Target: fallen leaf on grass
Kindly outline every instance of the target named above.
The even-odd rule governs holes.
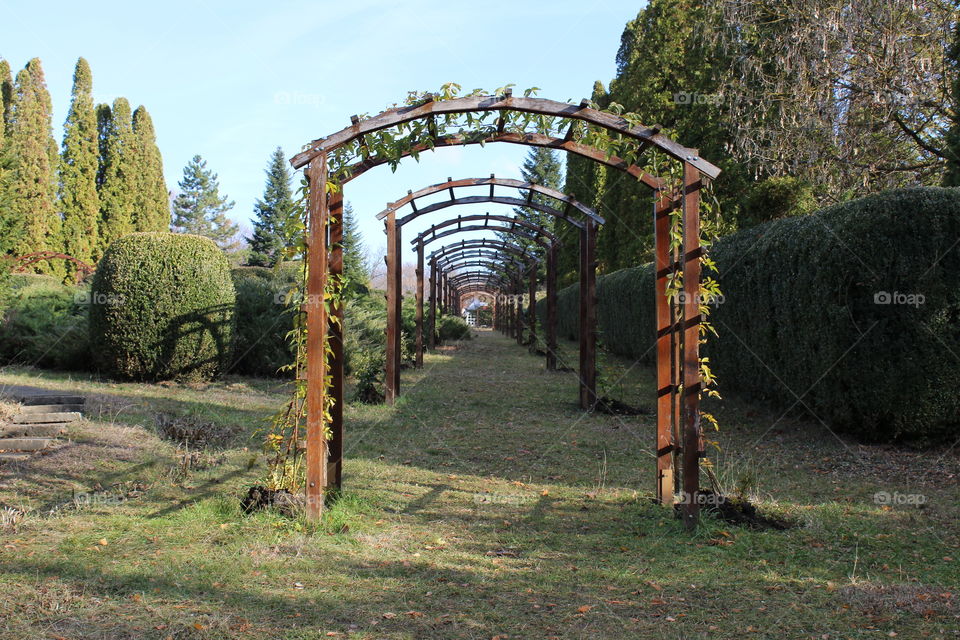
[[[580,613],[586,613],[590,611],[593,607],[592,605],[583,605],[579,607],[578,607],[577,611]]]

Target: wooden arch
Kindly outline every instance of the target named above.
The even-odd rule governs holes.
[[[492,251],[522,251],[518,247],[500,239],[486,238],[478,238],[470,240],[464,240],[446,245],[434,251],[427,256],[427,260],[439,259],[451,252],[463,249],[474,249],[481,250],[488,249]]]
[[[661,503],[673,502],[678,478],[673,458],[683,455],[682,504],[685,526],[695,528],[698,519],[699,461],[703,453],[699,405],[701,382],[699,350],[701,256],[699,214],[700,192],[703,177],[715,179],[721,170],[700,156],[696,149],[687,148],[661,134],[659,127],[634,124],[616,114],[593,109],[586,100],[577,105],[530,97],[514,98],[509,90],[494,96],[473,95],[441,101],[429,95],[415,104],[392,109],[365,119],[351,117],[351,126],[313,142],[291,160],[294,168],[304,168],[308,183],[307,371],[307,429],[306,466],[307,518],[316,520],[322,511],[325,486],[340,486],[342,459],[343,350],[341,329],[342,305],[334,305],[329,320],[324,299],[328,274],[342,274],[342,186],[371,168],[439,147],[501,142],[561,149],[630,174],[652,189],[655,242],[657,383],[656,496]],[[625,160],[589,144],[591,128],[605,130],[620,141],[634,141],[636,156],[646,149],[657,149],[683,164],[681,187],[671,192],[665,182]],[[370,156],[364,137],[418,120],[431,135],[385,157]],[[489,112],[500,113],[496,126],[468,134],[438,135],[437,120],[451,116]],[[548,132],[507,131],[505,113],[518,112],[558,118],[569,123],[563,138]],[[328,194],[331,175],[328,154],[356,141],[359,151],[354,165],[333,167],[334,189]],[[670,253],[671,210],[682,207],[683,239],[676,256]],[[666,298],[667,282],[680,267],[684,274],[682,302],[672,304]],[[593,323],[595,288],[580,291],[589,304],[581,307],[580,326]],[[329,413],[332,439],[328,445],[324,435],[328,366],[330,370],[332,403]],[[581,253],[581,273],[596,266],[591,248]],[[399,313],[399,286],[395,297],[388,300],[388,311]],[[399,249],[399,235],[388,235],[388,247]],[[325,343],[329,334],[332,353],[328,364]],[[581,362],[585,356],[585,345],[581,344]]]
[[[446,254],[437,260],[438,269],[445,270],[447,265],[454,261],[465,258],[471,258],[490,259],[496,261],[504,261],[508,263],[525,262],[540,262],[540,258],[534,254],[530,254],[525,252],[513,253],[501,250],[473,249],[461,249]]]
[[[586,100],[578,105],[533,97],[515,98],[509,88],[503,95],[493,96],[477,95],[439,101],[429,95],[419,104],[390,109],[365,119],[353,118],[351,126],[324,138],[317,139],[291,160],[294,168],[302,168],[314,159],[369,134],[417,120],[431,119],[437,116],[499,111],[520,112],[559,117],[573,121],[580,121],[635,140],[644,147],[654,147],[682,162],[690,164],[701,173],[713,179],[721,172],[718,168],[699,156],[697,151],[683,146],[660,133],[660,128],[632,124],[620,116],[591,108]],[[571,128],[571,142],[576,130]]]
[[[559,239],[541,226],[511,217],[486,214],[463,216],[433,225],[410,242],[416,245],[417,262],[415,364],[422,367],[424,311],[424,254],[426,245],[448,236],[474,231],[495,231],[520,236],[535,243],[543,249],[546,256],[547,323],[545,349],[547,370],[556,370],[556,270]],[[455,291],[450,287],[445,271],[440,268],[440,258],[450,247],[459,248],[476,246],[481,243],[492,246],[509,247],[507,242],[486,238],[459,241],[431,253],[427,321],[428,325],[427,348],[434,349],[437,306],[443,313],[454,306]],[[390,331],[391,322],[388,317],[387,367],[385,391],[399,392],[399,333]],[[537,284],[537,271],[530,268],[527,294],[531,302],[526,319],[526,326],[531,341],[536,341],[536,315],[535,300]],[[399,272],[395,270],[398,260],[392,259],[388,249],[388,312],[393,308],[399,321],[399,306],[390,307],[394,298],[391,294],[392,289],[399,289]],[[387,211],[388,248],[393,234],[398,242],[399,230],[390,231],[390,221],[395,215],[395,211]],[[518,325],[509,332],[511,336],[523,342],[523,327]],[[491,221],[507,221],[510,226],[490,225]],[[520,231],[513,223],[536,234],[532,236]],[[586,359],[583,368],[594,367],[593,360]],[[581,389],[581,399],[595,391]],[[595,375],[582,377],[582,381],[595,381]],[[581,231],[582,235],[587,228],[596,228],[589,221]],[[462,222],[481,222],[484,224],[463,226]],[[595,273],[590,273],[589,280],[595,281]],[[580,334],[593,333],[583,329]],[[446,229],[456,223],[456,228]],[[516,251],[515,247],[504,251]]]
[[[438,232],[449,227],[456,225],[457,231],[482,230],[491,228],[485,224],[475,228],[462,227],[463,223],[470,222],[482,222],[487,223],[491,221],[506,223],[511,229],[518,226],[533,232],[534,236],[528,238],[534,240],[542,236],[553,243],[559,243],[559,238],[542,226],[515,217],[496,214],[485,213],[462,216],[458,216],[430,226],[409,242],[414,245],[427,244],[435,240],[446,236]]]
[[[603,224],[604,220],[590,207],[581,203],[563,192],[531,182],[512,179],[496,178],[493,174],[488,178],[472,178],[455,180],[448,178],[446,182],[428,186],[415,192],[411,191],[404,197],[388,205],[387,209],[377,214],[377,219],[384,219],[390,210],[397,211],[408,203],[414,211],[396,221],[400,227],[421,216],[454,204],[468,204],[489,202],[533,208],[563,220],[579,228],[583,228],[583,223],[569,215],[574,210],[593,220],[595,224]],[[416,200],[446,191],[450,193],[449,204],[435,203],[421,209],[417,207]],[[485,196],[473,196],[466,198],[457,198],[453,189],[467,187],[489,187],[489,193]],[[495,196],[495,190],[498,186],[527,192],[527,197],[522,199]],[[538,202],[531,200],[534,194],[545,196],[563,205],[563,210],[552,206],[540,207]]]
[[[452,261],[472,257],[484,257],[500,262],[506,257],[518,264],[541,263],[540,256],[528,253],[519,248],[504,241],[484,238],[470,241],[466,240],[448,245],[430,254],[431,265],[436,264],[436,273],[442,273],[449,270],[447,266]],[[546,328],[547,342],[554,346],[547,349],[547,370],[556,370],[556,328],[555,323]],[[554,297],[548,301],[548,306],[555,307],[555,285],[551,290]],[[528,316],[528,324],[535,339],[535,325]],[[515,337],[516,325],[511,323],[510,335]],[[452,293],[455,300],[459,294],[455,289]],[[555,273],[551,270],[547,275],[555,278]],[[433,311],[431,307],[431,324],[433,320]],[[503,327],[495,326],[498,330]]]

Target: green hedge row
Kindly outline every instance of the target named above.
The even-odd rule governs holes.
[[[784,407],[805,410],[831,427],[869,441],[910,441],[921,445],[955,438],[960,426],[960,396],[952,386],[960,376],[960,190],[935,188],[918,188],[892,191],[836,205],[807,216],[774,221],[722,238],[712,249],[724,298],[713,310],[712,320],[720,336],[711,338],[706,352],[723,389],[746,393]],[[654,336],[654,290],[651,264],[602,276],[597,280],[599,341],[612,352],[652,363]],[[574,337],[577,330],[577,286],[560,291],[560,334]]]

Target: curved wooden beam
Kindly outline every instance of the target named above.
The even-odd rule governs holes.
[[[491,277],[475,274],[476,275],[466,277],[449,282],[450,286],[455,290],[462,286],[470,284],[484,284],[488,286],[495,285],[501,290],[518,290],[518,286],[514,283],[504,278]]]
[[[487,213],[467,216],[460,216],[443,221],[432,226],[422,232],[410,242],[414,245],[421,244],[428,244],[443,235],[437,235],[437,232],[455,224],[460,228],[467,229],[461,225],[465,222],[492,221],[509,223],[509,227],[492,227],[497,231],[504,231],[508,229],[514,229],[516,225],[535,232],[538,236],[528,239],[536,241],[540,236],[550,239],[551,244],[559,244],[559,239],[552,233],[548,231],[543,227],[518,218]],[[425,240],[428,234],[433,234],[432,240]],[[477,230],[483,230],[485,226],[480,226]]]
[[[501,142],[526,146],[548,148],[565,151],[627,173],[654,190],[665,189],[665,183],[660,179],[645,172],[642,168],[619,157],[573,141],[542,134],[528,133],[501,133],[479,138],[472,139],[460,134],[434,138],[401,152],[400,158],[439,148]],[[346,184],[371,169],[394,160],[393,158],[372,156],[349,166],[339,172],[339,184]]]
[[[508,226],[488,225],[472,225],[443,231],[429,238],[424,238],[423,241],[424,246],[433,242],[462,232],[483,231],[491,231],[505,233],[512,233],[516,235],[520,235],[536,243],[546,249],[552,244],[540,239],[529,238],[517,230]]]
[[[521,257],[510,254],[503,254],[498,252],[470,249],[459,252],[450,254],[436,263],[438,270],[446,270],[450,264],[457,261],[461,261],[465,259],[480,259],[507,264],[521,264],[525,265],[534,264],[538,264],[539,260],[532,256],[527,256],[527,260],[522,259]]]
[[[445,191],[449,191],[453,200],[453,189],[471,187],[489,187],[489,202],[497,202],[493,199],[495,187],[502,187],[525,191],[529,194],[536,193],[563,203],[565,207],[564,213],[571,209],[575,209],[598,224],[606,222],[593,209],[561,191],[526,181],[496,177],[492,175],[488,178],[473,178],[453,180],[428,186],[415,192],[409,191],[407,195],[389,204],[387,209],[377,214],[377,219],[383,219],[391,210],[396,211],[409,203],[414,212],[397,220],[397,224],[401,226],[429,211],[417,209],[416,200]],[[582,228],[582,223],[576,222]],[[525,202],[522,206],[529,206]]]
[[[487,203],[503,204],[518,207],[526,207],[540,211],[572,225],[579,229],[584,228],[584,223],[569,216],[566,212],[544,204],[527,199],[507,196],[469,196],[465,197],[459,197],[430,204],[407,217],[397,221],[398,227],[404,220],[408,220],[453,206]],[[385,216],[390,210],[382,212]]]
[[[492,271],[499,269],[512,274],[515,272],[518,277],[525,273],[530,264],[515,262],[505,263],[492,260],[479,260],[468,257],[447,266],[442,270],[450,276],[454,275],[461,269],[473,267],[483,267],[488,268]]]
[[[581,121],[636,140],[643,147],[656,147],[679,161],[689,163],[709,178],[715,178],[721,172],[718,168],[699,156],[698,152],[684,146],[661,134],[659,128],[632,124],[620,116],[591,108],[584,101],[579,105],[532,97],[514,98],[511,91],[502,96],[470,96],[439,101],[431,99],[419,104],[390,109],[364,120],[355,120],[351,126],[326,137],[315,140],[302,152],[296,155],[291,161],[296,169],[303,167],[314,157],[342,146],[371,133],[416,120],[428,119],[434,116],[494,111],[507,111],[531,113]]]
[[[492,250],[511,252],[517,255],[521,254],[533,256],[514,245],[504,240],[488,238],[476,238],[478,239],[463,240],[446,245],[429,254],[428,260],[433,260],[453,251],[465,249],[483,249],[488,248]]]

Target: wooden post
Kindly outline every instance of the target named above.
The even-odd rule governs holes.
[[[445,288],[446,274],[441,272],[438,276],[438,310],[440,315],[443,315],[445,312]]]
[[[673,393],[671,338],[674,327],[670,302],[666,297],[668,279],[672,270],[670,238],[672,199],[659,191],[654,194],[655,259],[656,281],[655,286],[656,342],[657,411],[656,450],[657,460],[656,483],[656,501],[661,504],[674,504],[674,465],[675,433],[672,401]]]
[[[557,364],[557,298],[557,276],[556,272],[558,259],[556,243],[552,243],[548,249],[547,258],[546,291],[546,352],[546,368],[551,371],[556,370]]]
[[[418,369],[423,367],[423,349],[424,345],[423,334],[423,328],[424,314],[423,310],[424,294],[424,248],[422,243],[417,243],[416,291],[416,301],[415,322],[416,326],[415,347],[415,365]]]
[[[537,276],[538,264],[534,263],[529,266],[530,270],[528,288],[529,305],[528,310],[529,338],[528,342],[535,350],[537,346],[536,323],[536,304]]]
[[[587,218],[581,231],[580,252],[580,323],[579,331],[580,345],[579,355],[580,373],[580,396],[579,401],[581,409],[590,410],[596,402],[596,372],[595,368],[596,322],[596,269],[595,256],[596,226],[592,219]]]
[[[515,338],[518,345],[522,345],[523,343],[524,332],[523,327],[523,296],[518,273],[518,280],[516,285],[515,316]]]
[[[395,211],[391,209],[388,214],[385,223],[387,238],[386,273],[387,287],[386,297],[387,315],[385,369],[385,378],[384,383],[386,404],[391,405],[395,402],[398,392],[396,387],[397,337],[399,329],[399,317],[397,313],[399,293],[395,276],[396,266],[399,259],[397,242],[398,230],[396,223]]]
[[[331,354],[328,371],[331,381],[330,394],[334,400],[330,408],[330,429],[331,437],[328,446],[327,488],[334,487],[338,490],[342,488],[342,468],[344,429],[343,411],[344,403],[344,363],[345,359],[343,335],[344,307],[342,297],[336,304],[332,305],[328,331]],[[329,274],[337,281],[341,281],[343,273],[343,189],[329,196]]]
[[[402,247],[401,240],[402,230],[401,226],[396,225],[394,254],[395,258],[393,276],[395,280],[394,289],[396,293],[394,301],[394,324],[395,328],[394,339],[394,388],[395,399],[401,395],[401,369],[403,355],[401,346],[402,342],[401,320],[403,295],[402,284]]]
[[[701,255],[699,213],[699,191],[701,182],[699,171],[689,161],[684,163],[683,198],[683,272],[684,276],[683,325],[684,329],[683,346],[683,406],[684,430],[683,479],[685,501],[684,522],[688,530],[694,530],[698,524],[699,508],[698,498],[700,458],[702,454],[702,446],[699,404],[701,385],[699,354]]]
[[[432,258],[430,264],[430,278],[429,311],[428,318],[429,332],[427,338],[427,345],[430,350],[436,349],[436,325],[437,303],[437,272],[436,259]]]
[[[310,163],[306,171],[308,182],[308,271],[306,307],[307,319],[307,383],[306,396],[307,418],[306,449],[306,518],[311,521],[317,521],[323,513],[328,454],[323,421],[325,398],[326,359],[325,348],[327,325],[326,311],[323,298],[327,279],[327,232],[328,206],[326,189],[327,179],[327,154],[321,154]]]

